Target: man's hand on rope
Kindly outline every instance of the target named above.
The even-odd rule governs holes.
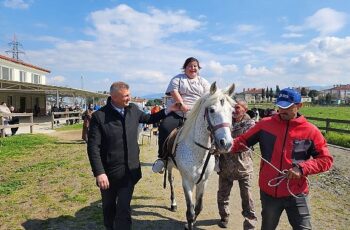
[[[299,179],[303,176],[302,172],[300,168],[296,166],[293,166],[295,167],[289,169],[286,173],[287,178],[290,179]]]

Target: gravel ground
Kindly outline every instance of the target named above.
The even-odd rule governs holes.
[[[175,188],[178,207],[178,212],[172,212],[169,210],[170,202],[170,190],[168,185],[166,189],[163,189],[163,176],[159,174],[154,174],[151,170],[152,163],[156,158],[157,147],[153,139],[153,143],[140,146],[143,177],[136,187],[132,203],[133,215],[133,229],[183,229],[186,218],[185,216],[186,208],[184,197],[181,184],[181,178],[175,169]],[[331,154],[335,157],[334,166],[329,172],[310,177],[311,185],[310,199],[312,214],[312,223],[314,229],[347,229],[350,224],[350,197],[349,193],[350,189],[350,170],[349,166],[350,158],[350,151],[329,146]],[[216,201],[216,194],[218,186],[218,176],[214,172],[210,177],[204,198],[204,208],[202,212],[199,216],[196,225],[196,229],[220,229],[217,225],[219,218]],[[241,215],[241,209],[238,183],[234,183],[230,198],[231,203],[230,206],[231,214],[228,229],[243,229],[242,225],[243,219]],[[257,229],[260,229],[261,219],[261,207],[259,198],[258,179],[256,170],[253,177],[253,192],[256,210],[259,220]],[[58,137],[65,141],[79,141],[80,137],[80,131],[67,131],[63,132],[57,132],[50,134]],[[288,222],[285,212],[281,218],[278,229],[291,229]],[[256,169],[258,167],[259,159],[254,157]]]

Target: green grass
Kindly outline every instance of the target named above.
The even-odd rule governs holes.
[[[103,229],[102,210],[98,205],[100,202],[100,194],[98,189],[95,185],[95,181],[87,157],[85,144],[61,143],[55,138],[44,135],[18,135],[0,139],[0,225],[0,229],[49,229],[87,229],[86,226],[90,229]]]
[[[328,143],[340,146],[347,147],[345,148],[350,148],[350,135],[346,134],[341,134],[333,132],[327,132],[329,133],[325,133],[324,135],[327,140]]]
[[[49,145],[54,143],[55,139],[51,137],[41,134],[34,135],[32,134],[24,134],[22,135],[17,135],[4,138],[0,138],[0,159],[10,156],[11,157],[28,153],[30,151],[34,150],[36,147],[44,145]]]
[[[350,122],[350,108],[349,106],[345,107],[323,106],[319,106],[315,107],[302,107],[300,110],[301,114],[312,117],[325,118],[336,119],[345,120],[349,120]]]
[[[55,128],[56,131],[62,131],[77,130],[81,130],[83,128],[83,124],[79,123],[81,124],[66,125],[63,126],[58,128]]]

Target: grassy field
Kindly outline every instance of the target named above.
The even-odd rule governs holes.
[[[327,118],[332,119],[345,120],[350,121],[350,106],[343,107],[335,106],[305,106],[300,109],[300,113],[307,117]],[[344,133],[330,132],[326,133],[322,131],[326,139],[327,139],[328,143],[350,148],[350,135]],[[350,124],[338,123],[331,122],[329,127],[333,128],[345,130],[350,131]],[[326,127],[326,121],[317,121],[309,119],[309,121],[318,127]],[[254,107],[263,108],[272,108],[276,107],[272,104],[259,104],[259,106],[255,105],[250,105],[250,108]]]
[[[46,229],[60,229],[64,230],[87,229],[103,229],[100,195],[95,185],[86,153],[86,145],[79,141],[60,140],[44,135],[33,135],[27,134],[0,139],[0,229],[25,229],[29,230]],[[134,229],[181,229],[185,216],[181,185],[178,179],[177,191],[179,207],[179,212],[173,213],[165,207],[169,204],[169,193],[161,188],[162,176],[155,176],[151,171],[151,165],[156,155],[155,148],[146,145],[141,147],[141,156],[144,176],[137,186],[132,204],[133,209]],[[349,178],[348,158],[344,153],[336,157],[336,167],[329,173],[311,177],[311,201],[314,225],[315,229],[346,229],[350,224],[350,196],[348,192],[350,188],[349,181],[341,178]],[[200,229],[217,229],[216,189],[217,177],[213,175],[207,192],[205,209],[199,219]],[[256,180],[254,180],[254,193],[259,215],[259,200]],[[241,218],[239,205],[235,205],[233,215]],[[285,216],[281,221],[280,229],[288,229]],[[234,189],[232,200],[238,196],[238,191]],[[70,134],[65,131],[62,135],[67,136]],[[257,167],[259,159],[255,158]],[[182,201],[178,198],[182,197]]]

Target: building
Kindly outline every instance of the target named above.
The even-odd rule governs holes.
[[[320,91],[320,94],[325,97],[328,94],[330,94],[332,98],[332,100],[334,100],[345,103],[350,103],[350,84],[345,84],[347,85],[335,85],[331,88]]]
[[[64,98],[85,98],[92,98],[94,104],[95,99],[101,99],[105,100],[109,95],[91,92],[85,90],[47,85],[46,75],[50,73],[50,70],[20,61],[6,56],[0,55],[0,102],[5,102],[9,106],[11,105],[15,107],[15,112],[21,112],[34,113],[34,115],[45,115],[50,109],[53,103],[57,105],[61,104]]]
[[[238,92],[235,96],[238,100],[238,98],[243,99],[248,103],[253,104],[259,102],[264,101],[262,97],[263,88],[249,88],[246,90],[247,89],[243,89],[243,92],[239,93]]]

